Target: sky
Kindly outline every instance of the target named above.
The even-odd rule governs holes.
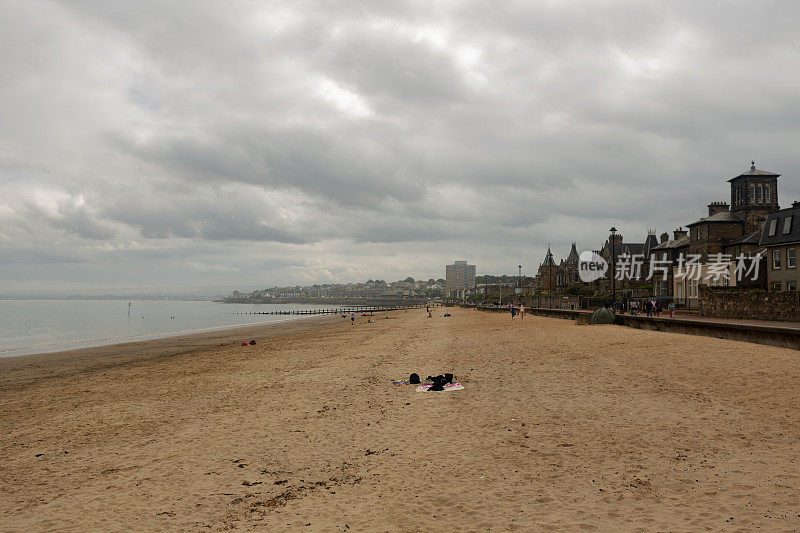
[[[283,285],[444,277],[445,264],[467,259],[480,273],[534,274],[551,242],[556,259],[566,256],[574,240],[579,250],[599,248],[613,225],[630,242],[643,242],[648,230],[665,233],[707,215],[707,203],[731,198],[726,180],[756,166],[779,174],[778,199],[783,208],[800,197],[800,3],[793,1],[438,1],[226,1],[0,0],[0,292],[223,286],[231,289]]]

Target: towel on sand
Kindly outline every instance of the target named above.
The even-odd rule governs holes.
[[[454,383],[444,384],[444,392],[465,389],[458,381]],[[424,384],[416,387],[416,392],[424,392],[432,386],[432,384]]]

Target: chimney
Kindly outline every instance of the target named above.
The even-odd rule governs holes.
[[[660,235],[660,244],[662,244],[668,241],[669,240],[669,236],[668,233],[665,232]]]
[[[713,202],[708,205],[708,215],[709,217],[715,214],[722,212],[729,212],[729,205],[723,201],[719,202]]]
[[[681,227],[673,231],[674,239],[675,240],[676,240],[687,235],[688,235],[688,231]]]

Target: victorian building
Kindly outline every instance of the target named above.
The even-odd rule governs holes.
[[[732,280],[731,272],[738,278],[735,268],[738,263],[737,257],[744,256],[758,258],[758,253],[763,250],[763,234],[764,224],[771,215],[779,210],[777,180],[780,175],[755,168],[755,163],[751,162],[750,170],[730,179],[731,203],[715,202],[708,204],[708,216],[687,225],[689,237],[685,260],[691,257],[698,258],[699,266],[689,269],[678,265],[673,267],[673,295],[677,303],[692,308],[698,304],[700,285],[732,285],[763,286],[766,282],[763,260],[758,267],[759,275],[754,278]],[[728,264],[727,268],[718,267],[714,270],[709,268],[710,263],[719,263],[723,258]],[[748,272],[752,263],[748,262]]]

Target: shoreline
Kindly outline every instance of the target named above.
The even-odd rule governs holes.
[[[339,316],[321,315],[287,320],[258,325],[236,326],[177,335],[126,342],[122,342],[47,352],[6,356],[0,357],[0,389],[61,376],[70,369],[70,374],[88,370],[94,365],[97,369],[132,363],[137,363],[193,353],[224,345],[233,344],[254,338],[265,339],[304,332],[344,322]],[[40,374],[49,370],[47,374],[36,377],[27,375],[35,372]],[[58,370],[59,366],[72,367]]]

